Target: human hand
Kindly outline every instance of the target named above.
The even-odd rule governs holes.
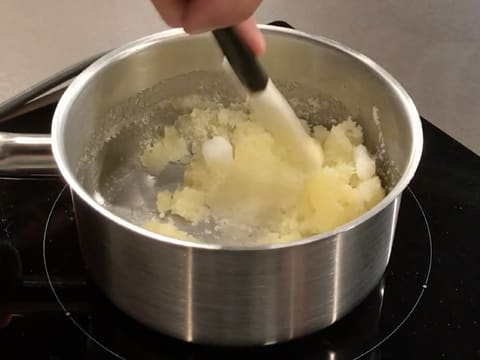
[[[257,29],[256,24],[251,16],[262,0],[152,0],[153,3],[160,15],[169,26],[176,27],[183,27],[186,32],[191,33],[198,33],[228,26],[233,26],[238,35],[252,51],[254,54],[259,55],[265,51],[265,41],[261,32]]]

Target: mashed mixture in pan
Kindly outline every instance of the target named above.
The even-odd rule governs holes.
[[[184,181],[173,191],[160,191],[157,196],[158,217],[145,224],[145,228],[164,235],[182,239],[195,241],[194,236],[176,227],[170,216],[179,217],[194,225],[205,223],[217,224],[212,231],[234,224],[245,229],[261,229],[261,242],[283,242],[329,231],[357,217],[378,203],[386,194],[376,173],[375,160],[363,144],[363,129],[349,118],[330,129],[321,126],[305,127],[318,146],[323,150],[323,165],[308,171],[299,163],[292,150],[276,142],[275,138],[258,122],[252,120],[247,108],[243,105],[233,105],[226,107],[216,103],[205,103],[194,97],[184,101],[200,103],[191,112],[178,118],[174,125],[165,127],[163,134],[145,149],[141,157],[142,164],[151,175],[160,175],[167,165],[173,163],[185,164]]]

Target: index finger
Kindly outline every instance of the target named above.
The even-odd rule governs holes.
[[[185,10],[189,1],[187,0],[152,0],[153,4],[162,18],[169,26],[174,27],[179,27],[183,26],[183,19]]]

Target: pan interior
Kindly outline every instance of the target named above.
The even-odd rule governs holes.
[[[165,127],[174,124],[178,117],[191,112],[193,108],[181,100],[193,95],[210,100],[227,107],[233,103],[239,104],[245,101],[245,95],[223,71],[194,71],[187,74],[176,76],[163,81],[125,100],[109,109],[102,118],[102,126],[91,135],[87,149],[77,168],[78,177],[82,185],[95,200],[115,214],[137,225],[141,225],[154,217],[158,216],[156,206],[156,194],[163,190],[173,190],[183,182],[184,166],[180,163],[170,164],[159,176],[153,176],[147,172],[140,159],[142,153],[157,137],[162,135]],[[345,120],[350,116],[361,125],[374,122],[373,115],[369,118],[351,112],[342,102],[315,89],[295,82],[277,80],[276,84],[292,106],[299,117],[307,121],[309,126],[322,124],[328,128],[337,123]],[[245,231],[241,226],[223,226],[219,228],[215,222],[193,225],[174,215],[166,216],[180,229],[194,236],[199,241],[224,245],[244,243],[253,244],[258,243],[258,233],[262,229]],[[376,155],[378,172],[385,188],[389,189],[397,183],[398,175],[389,161],[378,133],[367,133],[365,135],[365,144],[371,153]],[[367,129],[376,128],[368,125]]]

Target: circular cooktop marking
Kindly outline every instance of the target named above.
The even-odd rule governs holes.
[[[353,357],[354,360],[360,359],[374,351],[391,338],[408,320],[411,317],[422,298],[424,293],[427,288],[432,266],[432,261],[433,247],[430,227],[424,210],[419,200],[411,189],[407,189],[420,213],[424,224],[428,240],[429,252],[428,264],[425,276],[422,284],[413,304],[406,314],[399,318],[403,319],[390,331],[380,338],[373,346]],[[48,231],[53,215],[62,196],[67,188],[66,185],[60,192],[56,198],[48,215],[43,235],[43,259],[46,276],[50,287],[56,300],[67,318],[71,320],[75,327],[77,327],[85,336],[102,349],[118,359],[127,360],[127,359],[111,349],[95,337],[91,335],[89,331],[85,330],[78,321],[74,318],[74,314],[70,312],[62,301],[56,290],[52,280],[48,265],[47,256],[47,245]],[[380,291],[383,297],[383,286]],[[300,340],[292,340],[290,344]],[[162,336],[160,333],[158,336]],[[316,336],[314,334],[310,336]],[[281,344],[278,346],[284,346]],[[267,347],[263,349],[269,349]],[[283,344],[288,345],[289,343]]]
[[[48,227],[56,206],[67,187],[66,185],[60,192],[56,198],[48,215],[45,227],[43,237],[43,253],[44,267],[47,279],[50,287],[57,301],[65,314],[79,330],[93,342],[107,352],[116,357],[123,360],[127,360],[107,347],[90,335],[88,331],[84,330],[67,309],[61,300],[54,286],[48,269],[46,251],[46,243]]]
[[[409,311],[405,317],[395,328],[376,344],[371,348],[363,353],[355,357],[353,360],[357,360],[365,356],[379,347],[395,334],[411,316],[420,302],[427,287],[431,271],[433,254],[433,246],[430,227],[425,212],[418,199],[409,186],[407,189],[412,196],[421,213],[422,216],[425,223],[429,244],[429,260],[428,267],[424,283],[414,304],[410,311]]]

